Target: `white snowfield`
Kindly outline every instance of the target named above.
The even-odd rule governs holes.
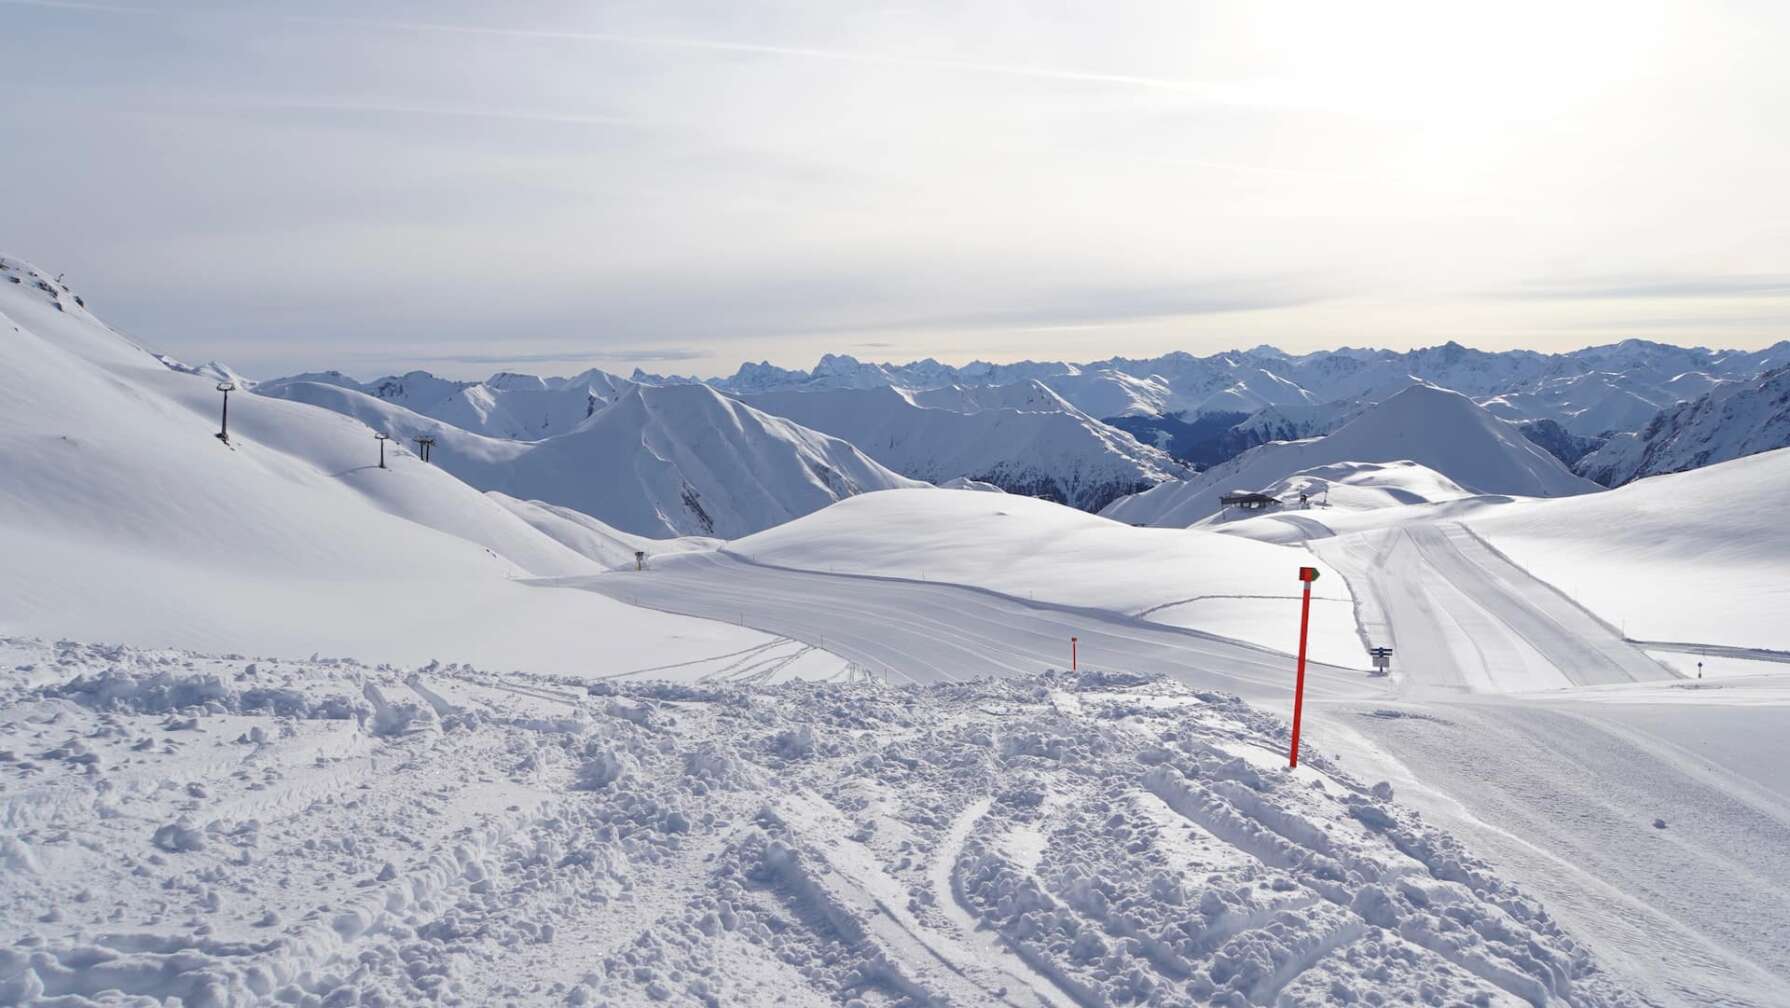
[[[968,586],[1031,605],[1084,610],[1215,633],[1285,652],[1287,625],[1297,618],[1301,585],[1295,577],[1300,566],[1316,565],[1324,572],[1314,594],[1311,654],[1323,662],[1360,669],[1366,661],[1347,586],[1305,548],[1276,546],[1195,530],[1138,529],[1023,496],[907,490],[865,495],[726,546],[726,553],[759,564],[826,574],[870,575],[878,578]],[[1075,619],[1066,613],[1064,638],[1075,633]],[[1116,666],[1114,659],[1090,651],[1090,659]]]
[[[1222,495],[1236,490],[1259,491],[1298,473],[1339,463],[1416,462],[1471,493],[1556,497],[1597,491],[1599,486],[1572,474],[1553,456],[1461,394],[1429,385],[1411,385],[1326,436],[1295,442],[1269,442],[1183,482],[1165,484],[1114,502],[1102,512],[1105,516],[1135,524],[1184,527],[1220,512]]]
[[[1779,449],[1683,473],[1653,476],[1607,492],[1562,500],[1483,509],[1466,519],[1470,527],[1533,574],[1585,604],[1632,639],[1790,650],[1790,524],[1785,519],[1790,510],[1790,449]]]
[[[40,642],[0,638],[5,721],[0,723],[0,1001],[10,1004],[880,1004],[1016,1006],[1403,1003],[1614,1006],[1635,1002],[1539,904],[1394,799],[1394,791],[1312,751],[1296,774],[1280,766],[1285,726],[1228,696],[1145,676],[1061,673],[898,690],[878,685],[601,685],[432,664],[415,670]]]

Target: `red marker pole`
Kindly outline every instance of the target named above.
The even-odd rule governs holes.
[[[1306,661],[1311,591],[1312,584],[1318,577],[1318,569],[1310,567],[1300,567],[1298,577],[1304,585],[1300,629],[1289,761],[1289,768],[1297,768],[1299,746]]]
[[[1078,639],[1075,635],[1071,637],[1071,652],[1072,662],[1071,660],[1072,671],[1078,671],[1078,666],[1077,643]]]

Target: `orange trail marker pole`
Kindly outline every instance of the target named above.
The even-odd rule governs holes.
[[[1077,636],[1071,636],[1071,652],[1072,662],[1071,660],[1072,671],[1078,671]]]
[[[1306,661],[1310,605],[1312,584],[1318,577],[1318,569],[1310,567],[1300,567],[1298,577],[1304,585],[1301,616],[1296,678],[1289,759],[1289,768],[1297,768],[1301,723]]]

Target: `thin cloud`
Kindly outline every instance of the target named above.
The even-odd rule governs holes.
[[[680,347],[648,348],[594,351],[564,351],[529,353],[426,353],[408,358],[423,362],[488,365],[581,362],[651,363],[696,360],[712,356],[709,351]],[[391,357],[393,353],[386,351],[376,355],[381,359]]]
[[[1052,81],[1168,91],[1194,95],[1209,103],[1233,105],[1285,105],[1287,96],[1261,84],[1224,83],[1033,66],[946,59],[913,55],[669,36],[353,18],[294,14],[263,15],[256,12],[212,11],[209,17],[266,17],[291,22],[382,30],[583,42],[608,45],[732,53],[904,68],[931,69]],[[0,4],[94,12],[181,17],[187,14],[126,6],[86,3],[75,0],[0,0]]]
[[[523,109],[443,106],[351,101],[270,100],[228,98],[206,103],[229,108],[237,108],[273,112],[285,111],[487,119],[492,119],[574,125],[611,126],[628,126],[640,124],[640,120],[622,117]]]
[[[1790,296],[1790,274],[1744,274],[1691,277],[1614,277],[1566,283],[1539,283],[1497,292],[1498,297],[1521,299],[1583,299],[1587,300],[1679,298],[1734,298]]]

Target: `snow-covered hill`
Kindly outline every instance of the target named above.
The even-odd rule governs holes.
[[[1722,644],[1790,651],[1790,580],[1790,523],[1784,522],[1786,492],[1790,487],[1789,448],[1764,452],[1685,472],[1648,477],[1607,492],[1556,501],[1525,502],[1522,506],[1479,509],[1467,516],[1467,524],[1522,566],[1583,603],[1631,637],[1648,640]]]
[[[1094,512],[1116,498],[1187,474],[1188,470],[1164,453],[1088,416],[1036,380],[1001,386],[953,386],[909,392],[888,386],[874,388],[759,393],[741,398],[762,410],[845,439],[881,463],[909,477],[936,483],[962,478],[996,485],[1011,493],[1040,497]]]
[[[547,378],[504,371],[480,382],[452,381],[421,370],[361,383],[337,371],[302,374],[259,383],[254,388],[263,394],[285,396],[285,388],[297,384],[324,384],[354,390],[474,433],[498,438],[533,441],[569,431],[633,386],[628,380],[594,369],[569,378]]]
[[[177,646],[267,655],[356,654],[370,661],[422,662],[444,652],[505,666],[567,671],[602,666],[620,670],[741,650],[771,640],[751,631],[636,610],[586,593],[549,592],[520,584],[520,577],[594,572],[602,568],[439,468],[388,444],[388,468],[380,469],[372,430],[350,418],[281,399],[236,393],[229,398],[230,445],[217,439],[220,398],[213,375],[179,371],[105,326],[68,290],[26,264],[6,259],[0,282],[0,557],[0,633],[87,637],[151,646]]]
[[[287,380],[268,392],[337,411],[408,443],[421,434],[436,438],[430,461],[478,488],[574,509],[626,534],[663,538],[694,535],[730,538],[751,534],[860,492],[923,484],[899,476],[841,440],[764,413],[697,383],[658,387],[628,383],[618,398],[566,433],[529,443],[484,437],[343,386]]]
[[[1514,426],[1497,419],[1459,393],[1425,384],[1405,389],[1326,436],[1302,441],[1267,443],[1185,481],[1166,484],[1115,502],[1102,512],[1106,517],[1135,524],[1183,527],[1219,512],[1221,495],[1235,490],[1259,491],[1300,472],[1342,463],[1415,461],[1470,492],[1550,497],[1597,491],[1597,485],[1573,475],[1557,459],[1525,438]]]
[[[1724,382],[1699,398],[1665,409],[1637,433],[1619,435],[1579,461],[1574,470],[1606,486],[1617,486],[1642,477],[1691,469],[1790,445],[1790,366],[1770,372],[1751,382]]]
[[[1045,501],[1021,497],[928,489],[865,495],[728,545],[727,553],[760,563],[816,571],[964,585],[1038,603],[1122,612],[1150,621],[1197,629],[1285,652],[1289,647],[1298,566],[1321,564],[1304,548],[1276,546],[1198,531],[1134,528]],[[1346,585],[1336,578],[1326,582],[1314,612],[1313,653],[1320,661],[1359,668],[1364,660]]]

